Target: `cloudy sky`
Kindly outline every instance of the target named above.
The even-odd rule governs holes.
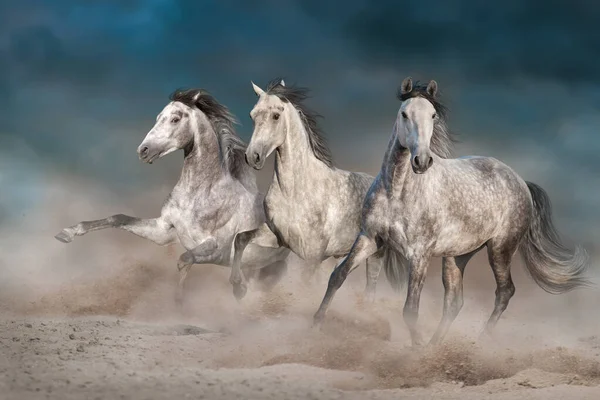
[[[248,114],[256,101],[249,80],[263,86],[276,75],[312,89],[311,107],[324,116],[323,124],[338,166],[377,174],[398,106],[395,96],[396,87],[406,75],[422,80],[436,79],[450,112],[450,125],[461,135],[457,155],[476,154],[494,156],[514,167],[525,179],[535,181],[548,190],[554,202],[557,219],[563,230],[584,242],[600,242],[600,157],[600,29],[600,3],[585,0],[555,1],[504,0],[500,2],[433,0],[406,1],[388,0],[302,1],[278,0],[92,0],[84,1],[0,0],[0,223],[6,223],[41,202],[53,175],[70,174],[111,191],[127,193],[175,183],[182,160],[176,154],[149,167],[138,161],[135,151],[173,90],[179,87],[201,87],[209,90],[241,118],[240,135],[248,141],[253,127]]]

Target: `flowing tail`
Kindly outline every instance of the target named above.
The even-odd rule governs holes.
[[[540,186],[530,182],[526,182],[532,196],[534,207],[533,219],[520,247],[520,251],[528,271],[536,283],[543,289],[552,294],[564,293],[579,287],[589,286],[590,282],[583,276],[589,264],[589,258],[585,250],[579,246],[572,250],[566,247],[561,241],[558,233],[553,223],[551,205],[548,195]]]
[[[383,266],[388,280],[390,284],[395,291],[400,291],[405,288],[408,280],[408,262],[403,256],[387,246],[385,246],[383,253]]]

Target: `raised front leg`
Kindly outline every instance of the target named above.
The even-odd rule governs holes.
[[[247,294],[247,283],[246,278],[242,270],[242,257],[247,245],[251,242],[264,247],[271,247],[275,248],[279,247],[276,237],[266,224],[262,224],[258,229],[238,233],[234,240],[234,255],[231,273],[229,280],[233,287],[233,292],[236,299],[240,300]]]
[[[409,260],[410,264],[409,282],[406,301],[403,312],[403,316],[410,332],[413,347],[423,344],[422,337],[417,327],[420,297],[426,276],[429,262],[429,257],[421,257],[419,258],[413,258]]]
[[[341,286],[351,271],[353,270],[362,262],[377,251],[377,245],[373,240],[361,233],[357,238],[349,253],[339,265],[335,268],[330,277],[326,293],[318,310],[314,316],[313,320],[314,326],[319,326],[326,314],[326,312],[336,292]]]
[[[200,264],[219,263],[221,256],[216,239],[211,237],[205,240],[196,247],[183,253],[179,258],[177,267],[180,275],[176,296],[176,302],[180,307],[183,303],[184,287],[185,281],[190,270],[193,264]]]
[[[152,219],[142,219],[121,214],[119,214],[103,219],[91,221],[83,221],[70,227],[64,229],[54,237],[64,243],[69,243],[77,236],[81,236],[93,231],[109,228],[116,228],[128,231],[138,236],[152,241],[160,245],[166,245],[175,241],[176,237],[174,229],[172,225],[161,217]]]

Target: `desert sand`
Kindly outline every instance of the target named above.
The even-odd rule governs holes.
[[[357,269],[339,293],[321,330],[311,328],[311,318],[323,295],[332,262],[326,262],[310,284],[301,279],[302,262],[294,258],[287,275],[270,293],[253,286],[242,303],[235,302],[228,281],[229,269],[213,266],[196,266],[190,274],[183,310],[177,308],[174,301],[178,247],[161,248],[122,232],[99,232],[80,238],[68,246],[57,242],[51,236],[74,220],[56,213],[52,218],[25,215],[22,227],[3,233],[0,263],[0,399],[157,399],[170,398],[227,399],[564,399],[600,399],[600,292],[597,287],[553,297],[539,289],[524,272],[517,257],[513,269],[517,291],[492,337],[478,340],[479,333],[493,306],[495,286],[485,253],[474,258],[467,268],[465,279],[465,305],[443,345],[412,349],[402,317],[403,296],[392,291],[382,273],[375,304],[363,302],[364,267]],[[422,298],[419,324],[428,338],[432,334],[441,315],[443,295],[439,260],[433,261]],[[70,215],[100,216],[114,212],[114,204],[92,206],[71,201]],[[94,196],[92,188],[85,196]]]

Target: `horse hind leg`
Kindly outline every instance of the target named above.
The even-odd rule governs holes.
[[[470,253],[456,257],[445,257],[442,261],[442,277],[445,290],[443,315],[438,327],[429,344],[432,345],[440,343],[443,339],[462,308],[463,304],[463,279],[465,267],[470,260],[483,247],[481,247]]]
[[[492,268],[497,285],[495,296],[495,304],[494,309],[482,333],[483,336],[490,335],[502,314],[506,309],[510,300],[515,292],[515,287],[511,275],[511,260],[517,248],[518,244],[508,244],[504,243],[499,245],[491,241],[487,243],[489,261]]]
[[[366,276],[365,297],[368,302],[373,303],[375,300],[376,288],[378,280],[383,264],[383,258],[380,250],[378,252],[371,256],[366,259]]]

